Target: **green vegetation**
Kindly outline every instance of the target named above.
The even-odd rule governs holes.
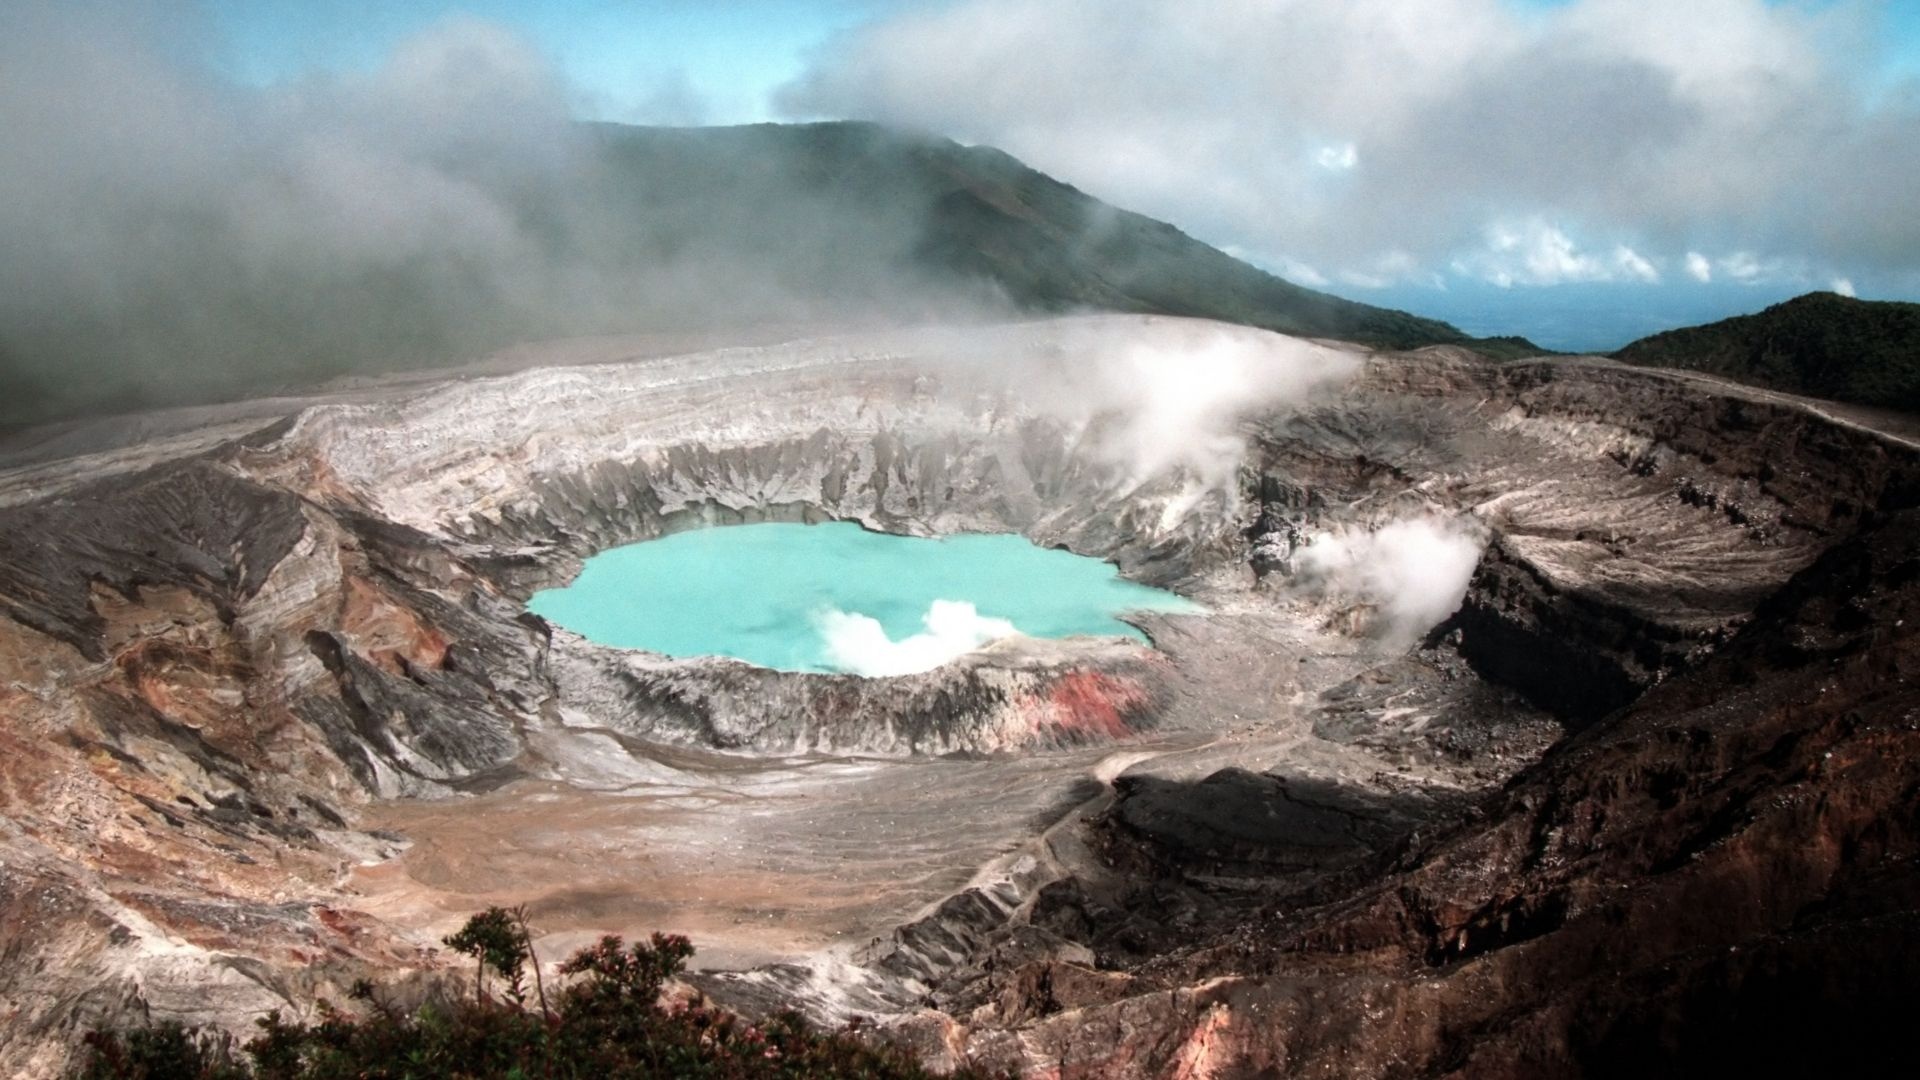
[[[382,1001],[372,986],[363,982],[352,992],[366,1013],[358,1018],[323,1004],[316,1023],[289,1023],[273,1013],[259,1021],[260,1034],[239,1049],[230,1037],[168,1025],[88,1036],[85,1058],[71,1075],[82,1080],[324,1080],[474,1077],[622,1080],[626,1078],[920,1078],[932,1076],[904,1051],[863,1041],[855,1032],[815,1033],[796,1014],[781,1015],[757,1026],[708,1006],[662,1007],[662,985],[682,968],[694,950],[684,937],[657,934],[630,947],[611,935],[574,955],[560,969],[569,979],[549,1005],[521,912],[492,908],[475,916],[444,943],[475,961],[474,996],[403,1012]],[[489,974],[505,984],[498,997],[488,994]],[[533,1003],[525,983],[529,969],[534,974]],[[954,1074],[963,1078],[986,1075],[969,1070]]]
[[[1695,370],[1783,391],[1911,412],[1920,412],[1920,304],[1865,301],[1820,291],[1792,299],[1754,314],[1650,336],[1626,346],[1614,356],[1628,363]]]

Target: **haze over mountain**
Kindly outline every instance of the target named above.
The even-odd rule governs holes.
[[[338,199],[355,229],[375,229],[379,205],[323,175],[272,208],[194,198],[187,206],[150,205],[142,229],[160,245],[137,244],[117,270],[131,288],[35,288],[0,304],[0,357],[10,385],[0,425],[124,406],[223,399],[307,384],[327,376],[452,361],[516,341],[608,332],[706,330],[787,324],[811,328],[1083,309],[1197,316],[1393,348],[1471,340],[1451,325],[1306,290],[1245,264],[1163,223],[1104,204],[997,151],[861,122],[686,129],[598,125],[550,130],[551,148],[445,145],[431,155],[439,181],[475,194],[480,221],[405,218],[392,224],[419,234],[396,242],[385,236],[318,236],[331,222],[283,222],[291,237],[263,243],[245,214],[292,215],[305,201]],[[1499,342],[1487,348],[1525,351],[1525,343]]]
[[[1920,299],[1912,184],[1920,120],[1920,5],[1884,0],[1705,0],[1684,4],[1637,0],[1276,0],[1202,5],[1133,0],[1094,5],[1005,0],[747,0],[715,5],[676,0],[611,5],[595,0],[401,0],[381,5],[209,0],[208,51],[261,86],[369,68],[455,11],[483,19],[532,46],[569,80],[574,116],[662,125],[861,117],[995,146],[1106,201],[1154,216],[1305,286],[1444,319],[1475,333],[1524,334],[1555,349],[1609,351],[1650,332],[1739,314],[1817,287],[1888,299]]]
[[[349,5],[121,0],[82,5],[20,0],[0,12],[0,375],[9,384],[7,418],[230,395],[382,363],[471,355],[503,340],[644,326],[954,315],[982,294],[926,296],[899,257],[929,239],[877,203],[822,251],[833,265],[736,265],[706,270],[627,243],[640,230],[589,197],[600,156],[579,120],[674,123],[863,118],[997,148],[1107,203],[1142,212],[1292,283],[1564,350],[1613,349],[1648,332],[1750,310],[1808,287],[1912,299],[1920,279],[1907,222],[1914,131],[1920,24],[1903,6],[1849,0],[1809,7],[1744,0],[1694,5],[1516,0],[1225,5],[1198,12],[1159,0],[1127,0],[1124,19],[1011,1],[747,0],[735,5],[403,1],[371,11]],[[1012,297],[1114,299],[1113,279],[1059,281],[1052,256],[1018,266],[931,240],[941,270],[1006,272]],[[1239,316],[1266,326],[1276,289],[1144,243]],[[762,256],[777,238],[797,239],[826,208],[796,203],[766,241],[709,245]],[[1127,310],[1168,304],[1135,278],[1120,290]],[[851,248],[885,269],[861,277],[842,270]],[[1353,310],[1315,300],[1326,320],[1352,329]],[[1007,48],[1021,34],[1062,48]],[[823,304],[814,283],[850,286]]]
[[[600,198],[630,201],[627,220],[643,250],[699,264],[760,258],[777,270],[790,293],[827,306],[835,295],[880,295],[903,274],[933,295],[959,295],[1029,313],[1082,309],[1208,317],[1301,335],[1324,336],[1387,347],[1468,342],[1468,336],[1446,324],[1305,289],[1239,261],[1167,224],[1105,204],[990,147],[966,147],[947,139],[854,122],[696,129],[596,126],[603,155]]]
[[[1638,340],[1613,354],[1619,359],[1636,364],[1701,371],[1788,392],[1920,413],[1920,304],[1861,300],[1820,291],[1774,305],[1758,313],[1661,333]]]
[[[1563,348],[1615,348],[1652,330],[1722,317],[1817,287],[1884,298],[1920,299],[1920,208],[1911,182],[1920,149],[1920,7],[1881,0],[1702,0],[1681,4],[1636,0],[1286,0],[1195,5],[1156,0],[1117,0],[1101,5],[951,0],[887,5],[815,48],[774,100],[787,116],[859,115],[994,144],[1099,196],[1168,220],[1301,283],[1469,324],[1461,292],[1512,321],[1474,332],[1529,333],[1536,303],[1590,311],[1616,323],[1618,333],[1543,343]],[[1682,315],[1650,328],[1612,297],[1648,288],[1667,294],[1655,306]]]

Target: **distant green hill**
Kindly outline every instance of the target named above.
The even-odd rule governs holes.
[[[1636,341],[1613,355],[1629,363],[1701,371],[1787,392],[1920,413],[1920,304],[1861,300],[1818,291],[1777,304],[1758,313],[1661,333]]]

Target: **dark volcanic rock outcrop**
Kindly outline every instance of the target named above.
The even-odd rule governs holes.
[[[1821,1071],[1889,1075],[1920,1063],[1897,1015],[1920,966],[1920,701],[1913,688],[1920,575],[1920,521],[1905,509],[1889,512],[1795,578],[1712,660],[1565,742],[1444,836],[1415,844],[1375,874],[1342,878],[1198,946],[1186,945],[1127,973],[1137,996],[1112,1004],[1088,1003],[1024,1029],[1017,1044],[983,1032],[964,1045],[978,1060],[1057,1063],[1061,1076],[1153,1075],[1192,1059],[1224,1069],[1406,1076],[1676,1075]]]

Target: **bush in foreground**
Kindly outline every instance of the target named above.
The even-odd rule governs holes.
[[[694,950],[686,938],[659,934],[630,946],[610,936],[572,956],[560,969],[570,980],[550,1000],[533,959],[523,914],[494,908],[475,916],[445,943],[475,960],[474,995],[405,1013],[380,1000],[370,983],[353,989],[365,1015],[355,1016],[322,1003],[317,1022],[289,1023],[276,1013],[259,1020],[260,1034],[240,1047],[229,1037],[166,1024],[123,1032],[95,1032],[74,1076],[86,1080],[324,1080],[439,1077],[574,1078],[915,1078],[932,1076],[905,1051],[864,1042],[854,1032],[813,1032],[799,1016],[788,1013],[756,1025],[704,1005],[664,1008],[658,1002],[663,983],[682,969]],[[505,985],[498,997],[488,992],[489,973]],[[536,982],[529,1002],[528,970]]]

